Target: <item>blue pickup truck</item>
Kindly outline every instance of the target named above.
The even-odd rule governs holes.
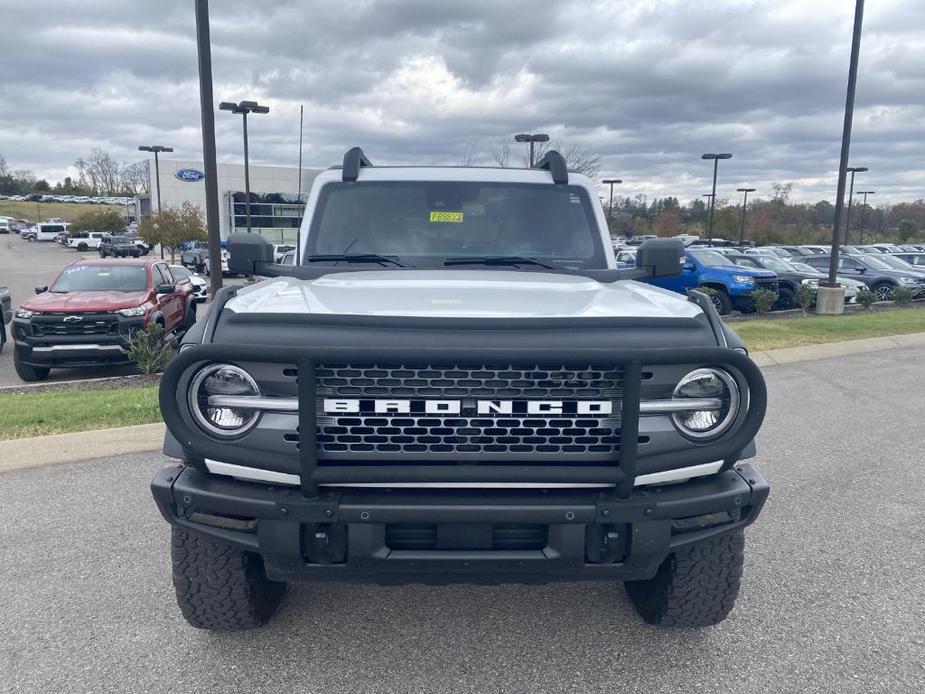
[[[716,291],[710,295],[720,315],[728,314],[733,309],[748,311],[751,307],[751,293],[760,288],[778,293],[778,282],[776,272],[736,266],[730,259],[715,250],[705,249],[686,250],[683,261],[683,270],[680,275],[668,278],[660,278],[649,280],[651,284],[683,294],[689,290],[701,287],[708,287]]]

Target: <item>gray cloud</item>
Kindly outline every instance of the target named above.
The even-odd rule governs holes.
[[[360,143],[375,161],[402,163],[455,163],[467,143],[477,140],[486,163],[491,146],[521,130],[543,130],[558,138],[592,147],[602,155],[603,172],[624,178],[624,193],[694,197],[708,189],[710,169],[698,156],[708,150],[732,151],[735,157],[721,166],[721,187],[729,197],[739,185],[751,184],[766,192],[773,181],[793,181],[795,198],[809,200],[834,197],[853,5],[842,0],[766,2],[721,0],[601,1],[470,0],[465,2],[338,0],[229,0],[211,3],[215,100],[255,98],[272,106],[270,115],[252,119],[251,150],[255,163],[294,164],[297,158],[299,104],[305,104],[305,161],[312,166],[336,164],[347,147]],[[175,146],[178,158],[200,158],[199,107],[193,10],[189,0],[162,0],[146,3],[0,0],[6,27],[0,73],[0,150],[13,168],[30,168],[53,179],[64,176],[73,160],[99,145],[120,159],[137,160],[137,144],[155,141]],[[925,197],[925,5],[919,0],[884,0],[867,6],[851,160],[871,168],[863,184],[877,189],[880,201]],[[240,119],[216,113],[219,157],[227,161],[241,160]]]

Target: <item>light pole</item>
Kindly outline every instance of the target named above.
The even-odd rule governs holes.
[[[846,170],[851,173],[849,191],[849,197],[846,215],[845,244],[848,243],[850,235],[850,217],[852,205],[854,178],[856,173],[869,171],[867,167],[850,167]]]
[[[864,4],[864,0],[856,0],[845,107],[842,138],[833,225],[832,243],[827,281],[824,286],[820,282],[820,289],[817,295],[817,313],[830,314],[840,314],[844,312],[843,291],[838,292],[837,272],[838,268],[840,225],[846,175],[848,164],[856,87]]]
[[[206,205],[206,218],[209,252],[210,258],[220,258],[221,250],[221,234],[219,222],[219,211],[217,173],[217,163],[215,139],[213,87],[208,0],[195,0],[195,9],[201,116],[201,129],[203,146],[204,182]],[[222,272],[210,272],[210,289],[213,300],[222,286]]]
[[[535,164],[534,156],[534,143],[539,142],[548,142],[549,138],[548,134],[538,133],[536,134],[517,134],[514,138],[515,142],[522,143],[529,143],[529,165],[531,169]]]
[[[623,181],[620,179],[605,179],[601,182],[609,186],[609,193],[608,222],[608,226],[612,221],[613,192],[613,186],[616,184],[622,184]]]
[[[704,153],[701,158],[704,160],[713,160],[714,164],[713,171],[713,181],[709,213],[708,234],[708,243],[712,244],[713,228],[713,220],[716,191],[718,164],[719,159],[731,159],[732,153]]]
[[[745,226],[746,214],[747,196],[749,192],[755,192],[756,188],[738,188],[736,192],[744,192],[743,198],[740,230],[739,245],[742,246],[744,242]]]
[[[247,232],[251,233],[250,189],[249,180],[249,160],[247,118],[248,113],[265,114],[269,112],[269,107],[259,105],[253,101],[241,101],[237,104],[230,102],[221,102],[219,106],[220,110],[229,111],[233,113],[242,115],[244,152],[245,193],[246,197],[245,203],[246,223]]]
[[[864,196],[862,206],[860,227],[859,234],[859,245],[863,245],[863,237],[865,226],[864,226],[867,203],[867,196],[870,195],[876,194],[876,191],[870,190],[871,191],[864,190],[866,191],[857,191]]]
[[[153,152],[155,161],[155,183],[157,207],[158,214],[161,210],[161,201],[159,181],[159,163],[158,154],[161,152],[174,152],[173,148],[160,145],[143,145],[138,147],[139,151]],[[164,257],[163,246],[162,244],[160,249],[161,259]]]
[[[162,152],[174,152],[173,148],[160,145],[143,145],[138,147],[139,151],[151,152],[154,154],[155,164],[155,182],[157,206],[157,211],[161,212],[161,200],[159,182],[159,162],[158,155]]]

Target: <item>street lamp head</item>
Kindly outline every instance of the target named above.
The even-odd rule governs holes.
[[[174,152],[173,148],[160,145],[145,145],[137,147],[139,151],[143,151],[156,153],[167,152]]]
[[[222,102],[218,105],[220,110],[230,111],[234,112],[237,108],[237,104],[230,102]]]
[[[869,170],[868,167],[849,167],[845,170],[853,173],[862,172],[866,172]]]
[[[140,151],[152,152],[154,151],[153,147],[149,146],[139,146],[138,149]]]
[[[876,191],[871,190],[869,191],[858,191],[857,194],[870,195],[876,194]]]
[[[549,142],[549,135],[540,133],[536,134],[530,134],[522,133],[514,136],[514,140],[519,143],[542,142]]]
[[[622,184],[623,181],[620,179],[604,179],[601,183],[608,184]]]
[[[739,188],[738,187],[737,192],[754,192],[757,190],[754,188]]]
[[[722,159],[730,159],[733,155],[730,153],[705,153],[700,157],[705,160]]]
[[[712,193],[705,193],[707,194],[702,194],[702,197],[710,198],[714,196],[713,195]]]

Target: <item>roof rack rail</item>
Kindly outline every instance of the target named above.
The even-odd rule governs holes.
[[[548,170],[553,178],[553,182],[558,185],[568,185],[568,171],[565,159],[557,150],[549,150],[539,162],[535,164],[534,168]]]
[[[373,165],[365,155],[360,147],[353,147],[344,154],[342,181],[347,182],[354,182],[358,179],[359,173],[361,167],[372,167]]]

